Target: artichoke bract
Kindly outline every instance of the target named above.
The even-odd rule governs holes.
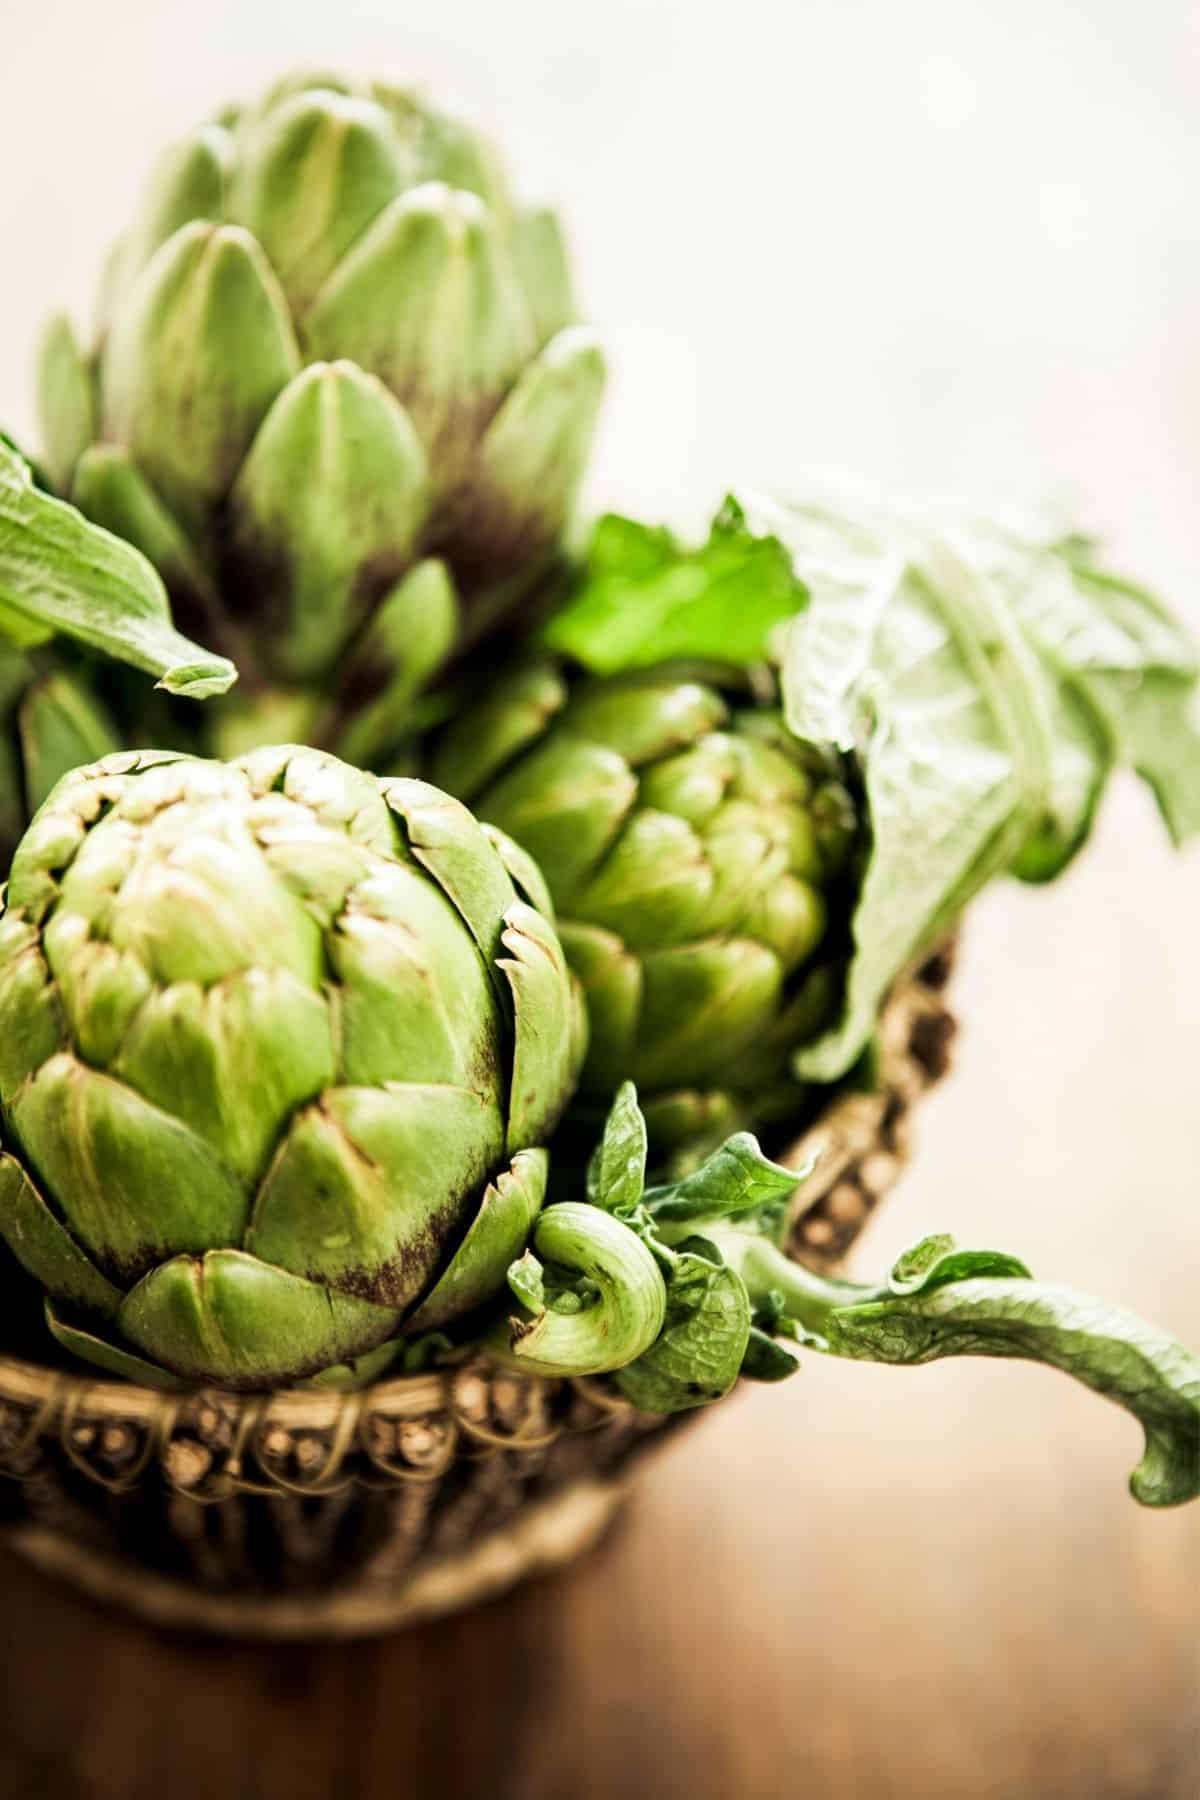
[[[410,695],[459,642],[479,634],[553,557],[583,473],[603,386],[603,360],[592,333],[576,324],[564,246],[553,214],[516,205],[491,149],[462,126],[394,88],[321,76],[285,81],[258,103],[198,129],[166,155],[110,267],[96,352],[84,357],[66,320],[56,318],[44,337],[40,389],[46,464],[58,485],[89,516],[136,544],[161,569],[181,621],[235,658],[260,718],[287,720],[292,737],[340,746],[343,738],[320,716],[331,687],[354,687],[358,742],[345,753],[366,762],[373,734],[390,737]],[[268,711],[261,690],[282,690]]]
[[[318,751],[270,747],[228,764],[157,753],[123,753],[72,774],[58,785],[17,848],[0,925],[0,1231],[48,1293],[50,1326],[68,1349],[123,1374],[255,1388],[322,1374],[474,1310],[500,1288],[545,1196],[548,1137],[571,1092],[585,1037],[581,1002],[549,915],[518,895],[539,892],[530,860],[451,798],[418,780],[378,781]]]
[[[520,666],[447,725],[430,745],[429,776],[520,843],[539,863],[558,911],[561,940],[586,993],[591,1030],[580,1098],[602,1112],[623,1080],[635,1082],[656,1143],[665,1149],[724,1135],[740,1125],[795,1119],[802,1091],[790,1072],[791,1054],[822,1022],[835,994],[836,968],[823,954],[831,933],[829,890],[848,874],[857,832],[855,807],[836,765],[789,735],[775,710],[670,666],[593,679],[551,660]]]

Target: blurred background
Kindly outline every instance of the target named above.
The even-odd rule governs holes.
[[[614,377],[591,499],[696,526],[730,485],[786,489],[811,467],[849,471],[904,493],[1063,507],[1200,626],[1200,122],[1200,4],[1111,0],[831,0],[588,4],[268,0],[42,0],[34,10],[0,0],[0,413],[31,438],[30,358],[44,315],[58,302],[81,306],[155,146],[199,115],[296,63],[334,64],[418,81],[496,129],[525,183],[566,211],[588,309],[610,345]],[[1146,1515],[1123,1492],[1139,1443],[1131,1422],[1043,1370],[965,1363],[895,1372],[810,1361],[798,1383],[722,1407],[648,1469],[629,1520],[587,1563],[471,1615],[379,1645],[262,1654],[155,1642],[4,1563],[8,1643],[0,1653],[0,1794],[67,1800],[393,1794],[599,1800],[635,1784],[656,1800],[769,1800],[786,1794],[1180,1800],[1200,1792],[1200,1513]],[[922,1111],[917,1165],[855,1255],[864,1273],[930,1228],[1020,1251],[1038,1273],[1119,1297],[1200,1345],[1199,860],[1168,853],[1143,795],[1120,787],[1091,854],[1052,892],[996,890],[972,913],[955,997],[963,1025],[956,1073]]]

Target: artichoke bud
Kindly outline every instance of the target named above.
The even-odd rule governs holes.
[[[636,1083],[653,1090],[676,1085],[717,1085],[737,1072],[737,1061],[769,1026],[780,1003],[783,985],[779,960],[769,948],[750,939],[720,937],[649,953],[643,957],[645,989],[634,1061]]]
[[[479,585],[537,566],[563,534],[583,475],[603,398],[606,371],[603,354],[593,333],[581,326],[560,332],[523,372],[484,432],[469,477],[443,507],[439,536],[465,579]]]
[[[753,903],[744,913],[745,930],[772,947],[786,970],[798,967],[817,949],[825,935],[829,910],[820,889],[811,883],[792,876],[785,875],[757,894]]]
[[[580,486],[605,374],[593,337],[576,328],[563,240],[551,213],[515,208],[493,151],[481,138],[401,89],[316,72],[289,77],[252,105],[232,108],[167,153],[110,269],[99,346],[89,362],[60,323],[47,334],[42,364],[43,431],[54,478],[90,516],[136,543],[161,570],[182,627],[237,661],[248,694],[300,685],[314,691],[309,717],[344,716],[341,695],[329,695],[331,667],[422,556],[447,562],[461,603],[440,659],[480,639],[524,603],[551,566]],[[446,617],[442,608],[412,637],[411,656],[386,679],[388,719],[376,714],[363,738],[371,757],[431,676]],[[354,403],[295,384],[301,369],[315,364],[340,389],[360,377]]]
[[[412,181],[412,168],[381,110],[371,103],[329,90],[305,90],[267,113],[259,124],[246,130],[247,154],[239,171],[233,214],[260,242],[296,315],[303,314],[350,247],[393,197]]]
[[[486,138],[447,115],[415,103],[409,97],[408,104],[410,118],[415,110],[418,121],[416,143],[422,176],[425,180],[436,181],[478,196],[503,224],[507,224],[511,203],[508,187],[499,155]],[[393,110],[398,112],[402,97],[393,93],[390,98]]]
[[[689,940],[707,921],[715,877],[703,844],[687,822],[665,813],[642,809],[632,815],[606,855],[599,860],[587,880],[571,891],[570,907],[575,914],[616,933],[634,950]]]
[[[494,843],[461,804],[418,781],[378,782],[321,753],[271,746],[228,765],[151,753],[111,757],[62,781],[19,847],[0,919],[0,1091],[7,1153],[0,1158],[0,1231],[55,1302],[49,1323],[64,1347],[116,1372],[171,1382],[213,1381],[253,1388],[313,1376],[378,1349],[431,1316],[446,1324],[499,1291],[546,1192],[545,1138],[569,1097],[581,1053],[577,992],[551,921],[519,895]]]
[[[458,630],[459,608],[455,588],[444,563],[426,558],[389,590],[350,651],[335,711],[317,730],[318,741],[328,744],[340,755],[360,766],[375,767],[399,746],[408,721],[411,704],[419,688],[437,671],[453,649]]]
[[[718,692],[700,683],[652,670],[643,674],[602,679],[575,689],[568,718],[571,734],[586,737],[609,747],[636,768],[658,760],[701,744],[711,753],[713,741],[706,736],[726,721],[727,707]]]
[[[196,222],[181,229],[150,259],[115,324],[104,354],[104,435],[127,446],[159,496],[176,512],[185,530],[203,547],[211,536],[213,510],[225,495],[267,411],[299,367],[299,355],[281,290],[257,243],[241,229]]]
[[[430,182],[395,199],[352,248],[317,297],[305,322],[306,348],[311,357],[346,355],[382,379],[408,407],[428,452],[439,492],[451,490],[467,473],[475,443],[536,347],[532,316],[493,216],[475,195]]]
[[[557,906],[567,906],[578,886],[585,881],[616,839],[637,797],[637,781],[625,761],[609,747],[563,733],[531,750],[486,791],[480,803],[484,816],[527,849],[543,869]]]
[[[586,1003],[589,1024],[588,1085],[609,1097],[626,1075],[636,1046],[644,996],[644,978],[641,960],[627,949],[619,936],[598,926],[562,920],[559,933],[571,966],[580,982]]]
[[[230,496],[228,512],[229,591],[232,603],[249,596],[247,623],[264,632],[261,658],[275,677],[301,681],[326,675],[368,610],[409,566],[429,508],[427,458],[406,412],[379,381],[348,362],[309,366],[283,390],[264,420]]]
[[[586,995],[591,1030],[582,1079],[582,1112],[602,1106],[623,1079],[636,1081],[651,1121],[660,1121],[668,1138],[695,1122],[777,1120],[802,1103],[791,1059],[839,980],[828,967],[831,905],[857,830],[853,804],[834,769],[738,697],[669,665],[597,679],[541,663],[492,683],[482,704],[435,735],[428,765],[450,787],[460,784],[482,816],[534,855],[554,899],[562,944]]]
[[[69,492],[74,469],[96,433],[94,377],[83,355],[70,322],[60,314],[51,320],[41,339],[37,376],[39,423],[46,469],[59,492]]]
[[[553,664],[539,660],[509,673],[505,680],[471,697],[470,714],[476,728],[470,731],[450,729],[431,745],[430,772],[438,785],[471,803],[522,749],[537,742],[567,702],[569,686]]]
[[[232,106],[229,123],[244,130],[253,129],[260,121],[298,96],[317,91],[350,97],[357,91],[356,84],[331,67],[302,66],[294,68],[276,80],[252,104]]]
[[[229,186],[233,168],[233,145],[229,133],[218,124],[208,124],[166,149],[150,179],[140,212],[118,248],[118,260],[109,292],[110,306],[119,302],[123,292],[161,247],[185,225],[197,220],[220,222],[226,218]]]
[[[574,323],[577,317],[566,246],[557,216],[550,208],[536,207],[520,211],[513,221],[513,251],[533,312],[539,342],[545,344],[558,333]]]

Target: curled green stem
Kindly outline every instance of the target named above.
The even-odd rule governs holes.
[[[653,1256],[631,1228],[597,1206],[566,1201],[546,1208],[539,1216],[532,1234],[532,1248],[541,1262],[567,1273],[578,1286],[562,1290],[572,1296],[569,1311],[551,1301],[535,1311],[523,1304],[489,1333],[486,1346],[490,1355],[509,1366],[546,1376],[599,1374],[626,1366],[650,1347],[663,1329],[666,1307],[666,1287]]]
[[[771,1242],[719,1224],[706,1232],[741,1276],[755,1309],[771,1302],[811,1335],[813,1346],[836,1356],[896,1365],[915,1365],[958,1354],[1018,1358],[1057,1368],[1138,1418],[1145,1435],[1145,1451],[1130,1480],[1135,1498],[1150,1506],[1174,1505],[1200,1497],[1200,1360],[1167,1334],[1124,1309],[1056,1285],[1034,1281],[1015,1260],[993,1252],[951,1252],[927,1259],[925,1271],[893,1269],[890,1285],[874,1288],[827,1278],[791,1262]]]
[[[772,1295],[781,1296],[786,1314],[807,1330],[822,1335],[831,1313],[836,1309],[887,1297],[889,1291],[825,1276],[791,1260],[770,1240],[732,1227],[721,1224],[703,1227],[703,1234],[719,1248],[727,1264],[736,1270],[745,1284],[753,1309],[764,1307]]]

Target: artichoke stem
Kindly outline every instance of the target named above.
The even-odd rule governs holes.
[[[753,1309],[764,1308],[773,1297],[782,1299],[785,1314],[807,1330],[823,1335],[830,1314],[838,1308],[887,1298],[890,1291],[825,1276],[791,1260],[769,1239],[723,1224],[709,1226],[692,1224],[690,1228],[713,1242],[744,1281]]]

